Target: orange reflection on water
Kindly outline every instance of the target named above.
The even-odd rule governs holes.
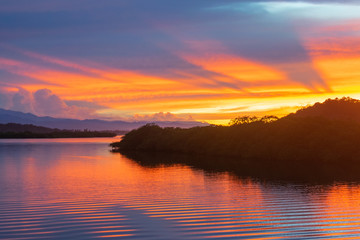
[[[99,141],[84,139],[49,139],[18,143],[10,142],[0,144],[1,163],[0,174],[0,181],[6,180],[8,188],[0,194],[0,239],[3,229],[8,229],[9,236],[21,238],[46,236],[51,239],[51,233],[64,237],[69,236],[68,228],[85,238],[94,237],[132,237],[142,239],[152,235],[154,240],[162,238],[168,239],[231,238],[276,239],[295,237],[308,239],[317,238],[328,238],[355,239],[360,233],[360,187],[356,185],[326,185],[315,188],[304,185],[284,185],[239,178],[229,173],[208,172],[180,164],[154,164],[142,165],[117,153],[111,153],[108,144],[113,140],[105,139]],[[24,229],[17,232],[13,229]]]
[[[64,143],[70,143],[68,144],[75,143],[109,143],[113,142],[118,141],[120,140],[122,136],[117,136],[115,137],[107,138],[109,137],[98,138],[43,138],[37,139],[33,138],[25,139],[0,139],[0,143],[5,143],[24,144],[32,144],[30,143],[37,144],[43,144]]]
[[[327,214],[333,215],[336,214],[348,214],[356,217],[356,220],[360,220],[360,190],[359,186],[355,185],[335,185],[330,188],[327,194],[326,198],[326,202],[327,206],[325,209]]]

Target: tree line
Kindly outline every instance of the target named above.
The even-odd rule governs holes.
[[[30,124],[23,124],[10,123],[6,124],[0,124],[0,138],[76,138],[99,137],[113,137],[117,135],[117,133],[110,131],[91,131],[86,129],[84,130],[63,130],[43,127]]]
[[[162,128],[153,124],[149,124],[127,133],[120,142],[111,144],[114,151],[130,152],[128,151],[151,152],[184,153],[193,155],[210,156],[207,161],[212,161],[212,165],[223,165],[224,161],[233,162],[233,167],[248,164],[253,167],[258,167],[276,169],[283,169],[283,173],[299,172],[306,174],[322,171],[328,171],[330,175],[336,172],[342,172],[346,175],[348,171],[360,170],[360,122],[347,117],[343,119],[328,117],[324,115],[309,114],[305,116],[294,113],[280,119],[274,116],[266,116],[261,118],[250,116],[244,116],[233,119],[228,126],[220,126],[214,125],[203,127],[196,127],[188,129],[174,128]],[[336,103],[348,108],[350,112],[360,107],[360,102],[351,101],[347,98],[324,101],[324,105]],[[313,111],[312,106],[300,110],[301,114],[305,111]],[[347,105],[352,104],[352,108]]]

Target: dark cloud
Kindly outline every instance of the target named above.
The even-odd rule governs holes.
[[[0,10],[0,41],[36,52],[65,59],[89,59],[114,68],[134,70],[146,74],[169,78],[183,78],[190,75],[200,78],[207,78],[211,81],[201,87],[221,87],[240,88],[244,86],[241,79],[232,79],[224,81],[219,81],[219,74],[201,68],[186,61],[174,53],[179,50],[190,51],[182,40],[204,41],[209,39],[217,41],[224,45],[235,55],[272,66],[283,72],[294,81],[302,83],[310,88],[320,84],[326,88],[326,84],[313,67],[307,52],[293,27],[286,18],[269,13],[256,3],[263,2],[295,2],[289,1],[200,0],[193,1],[187,0],[180,1],[176,0],[109,0],[105,1],[91,0],[80,0],[76,1],[64,0],[34,0],[30,1],[24,0],[2,0]],[[299,71],[283,63],[301,63],[305,68],[299,76]],[[353,4],[357,1],[321,1],[304,1],[302,2],[319,3],[346,3]]]

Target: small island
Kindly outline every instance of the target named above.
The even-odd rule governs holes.
[[[188,129],[174,128],[162,128],[156,125],[149,124],[127,133],[120,142],[111,143],[112,151],[119,151],[137,160],[145,159],[144,153],[178,153],[195,156],[185,162],[195,165],[203,165],[239,171],[255,169],[281,177],[320,178],[325,176],[329,178],[350,177],[360,178],[360,101],[352,98],[343,98],[341,99],[329,99],[322,103],[318,103],[301,109],[280,119],[274,116],[256,117],[244,116],[232,120],[228,126],[220,126],[214,125],[203,127],[196,127]],[[169,157],[167,161],[173,162],[175,158]]]
[[[9,123],[7,124],[0,124],[0,139],[8,138],[6,139],[28,138],[80,138],[103,137],[115,137],[118,133],[114,131],[100,131],[78,130],[65,130],[50,128],[43,127],[30,124],[25,124]]]

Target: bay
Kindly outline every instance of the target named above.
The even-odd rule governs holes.
[[[0,140],[0,239],[90,239],[94,238],[133,239],[360,239],[360,185],[355,182],[334,182],[326,184],[313,184],[267,181],[246,177],[241,177],[228,172],[210,172],[183,164],[162,164],[149,166],[141,164],[118,153],[111,153],[108,144],[118,139],[108,138],[92,138],[90,139],[52,139]]]

